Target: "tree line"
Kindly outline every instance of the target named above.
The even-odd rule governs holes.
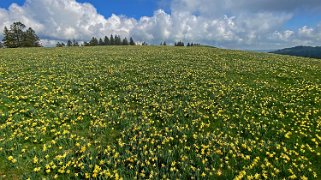
[[[39,38],[31,27],[27,28],[23,23],[19,22],[14,22],[8,29],[5,25],[3,35],[4,35],[3,44],[0,40],[0,48],[5,47],[9,48],[30,47],[41,47]],[[109,37],[105,36],[104,38],[100,38],[92,37],[90,41],[86,42],[80,45],[87,46],[97,46],[120,45],[137,45],[131,36],[128,41],[127,37],[122,38],[118,35],[110,35]],[[75,40],[68,40],[66,43],[62,42],[58,42],[55,47],[63,47],[80,46],[79,42]],[[185,46],[185,43],[181,41],[174,43],[174,46]],[[200,46],[200,44],[194,43],[187,43],[186,47],[187,46]],[[167,46],[166,41],[160,43],[160,45]],[[149,45],[145,42],[143,42],[142,45]]]
[[[198,43],[194,43],[192,42],[193,43],[188,42],[186,45],[187,47],[194,46],[200,46],[202,45]],[[175,42],[174,45],[175,46],[185,46],[185,43],[181,41],[177,41],[179,42]],[[167,46],[167,44],[164,40],[164,42],[161,42],[160,45],[163,46]]]
[[[83,44],[83,46],[98,46],[117,45],[137,45],[131,36],[129,40],[126,37],[122,39],[119,35],[110,35],[110,37],[106,36],[103,39],[101,38],[92,37],[90,41],[86,42],[86,40]],[[75,40],[68,40],[66,45],[62,42],[58,42],[56,45],[56,47],[62,47],[66,46],[68,47],[75,46],[79,46],[79,43]]]
[[[0,47],[4,46],[5,47],[10,48],[29,47],[40,47],[41,45],[39,41],[39,37],[37,36],[35,32],[31,27],[27,28],[26,27],[23,23],[19,22],[14,22],[11,26],[10,24],[9,30],[5,25],[4,29],[3,36],[4,34],[3,43],[0,44]]]
[[[191,46],[201,46],[201,45],[197,43],[193,43],[192,41],[192,43],[188,42],[186,45],[186,46],[190,47]],[[175,46],[185,46],[185,44],[184,42],[180,41],[179,42],[175,42],[174,45]]]

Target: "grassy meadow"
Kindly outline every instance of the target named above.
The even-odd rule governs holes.
[[[66,48],[0,49],[0,179],[185,179],[321,179],[321,60],[201,47],[136,47],[90,47]]]

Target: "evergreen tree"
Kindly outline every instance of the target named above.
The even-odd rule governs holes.
[[[122,45],[129,45],[129,43],[126,37],[123,39]]]
[[[3,43],[4,41],[4,46],[10,48],[14,47],[14,44],[13,33],[10,32],[6,26],[4,28],[4,32],[3,36],[4,34]]]
[[[108,37],[106,35],[104,38],[104,45],[110,45],[110,41]]]
[[[110,38],[110,45],[115,45],[115,43],[113,35],[111,35]]]
[[[165,41],[163,42],[163,46],[166,46],[167,45]]]
[[[104,44],[104,42],[100,37],[99,40],[98,44],[101,46],[105,45]]]
[[[119,42],[118,35],[114,35],[114,45],[119,45]]]
[[[122,40],[120,36],[118,34],[118,40],[117,38],[118,45],[122,45]]]
[[[122,45],[122,41],[119,35],[116,35],[115,38],[115,45]]]
[[[25,25],[20,22],[15,22],[10,26],[10,30],[12,34],[13,32],[14,48],[17,47],[22,47],[24,46],[24,42],[25,36],[24,30],[26,27]]]
[[[34,30],[30,27],[29,27],[25,33],[24,38],[24,43],[23,47],[40,47],[39,38],[36,34]]]
[[[130,40],[129,44],[131,45],[135,45],[135,43],[132,37],[130,37]]]
[[[39,41],[39,37],[38,37],[33,29],[29,27],[26,31],[23,30],[27,27],[25,25],[20,22],[14,22],[10,27],[10,29],[9,30],[6,26],[4,29],[4,36],[3,41],[5,46],[9,48],[26,47],[39,47],[40,45]]]
[[[66,45],[63,43],[58,42],[56,45],[56,47],[64,47]]]
[[[92,38],[89,43],[91,47],[92,46],[97,46],[99,42],[98,42],[97,38],[93,37]]]
[[[67,46],[70,47],[73,45],[72,41],[70,40],[67,41]]]
[[[3,48],[3,44],[0,40],[0,48]]]
[[[184,43],[182,41],[176,42],[178,43],[175,42],[174,46],[184,46]]]

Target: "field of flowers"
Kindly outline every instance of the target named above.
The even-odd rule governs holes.
[[[238,179],[317,179],[321,177],[321,61],[319,60],[200,47],[191,48],[177,47],[88,47],[76,48],[0,49],[0,179],[70,179]]]

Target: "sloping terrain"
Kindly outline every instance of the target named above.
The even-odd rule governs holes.
[[[240,179],[244,177],[248,179],[293,179],[320,178],[321,160],[321,102],[321,61],[301,58],[200,47],[138,47],[41,48],[29,49],[0,49],[0,178],[17,179],[23,178],[38,179],[42,177],[65,179],[69,178],[132,179],[175,179],[207,178],[212,179]]]

